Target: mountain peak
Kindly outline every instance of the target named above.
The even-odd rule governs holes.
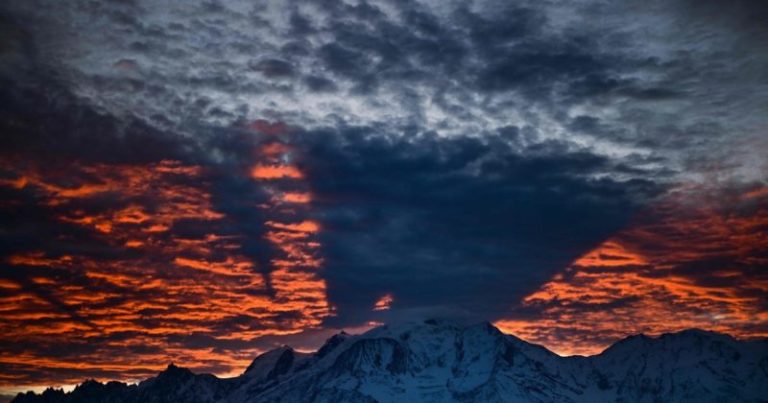
[[[727,334],[696,328],[691,328],[673,332],[669,332],[658,335],[648,335],[643,333],[630,335],[620,340],[603,351],[626,349],[631,350],[638,348],[638,345],[662,345],[666,343],[677,343],[683,345],[692,345],[706,341],[716,341],[726,343],[738,343],[738,340]]]
[[[691,328],[673,332],[664,333],[658,337],[660,338],[686,338],[691,337],[720,339],[724,339],[735,340],[732,336],[725,334],[703,329],[697,328]]]
[[[160,375],[173,376],[184,376],[188,374],[193,374],[188,368],[179,367],[172,362],[167,365],[166,369],[161,372]]]
[[[342,331],[334,335],[327,339],[323,345],[315,352],[315,356],[321,358],[327,355],[346,340],[350,338],[350,335],[342,330]]]
[[[293,360],[294,350],[290,346],[284,345],[261,354],[254,359],[244,372],[244,374],[249,374],[259,376],[263,376],[276,375],[276,372],[281,372],[285,366],[290,366]]]
[[[118,403],[142,401],[193,401],[206,403],[262,401],[279,402],[310,401],[359,402],[439,401],[456,402],[516,401],[525,402],[555,401],[572,402],[613,401],[758,401],[768,395],[768,342],[745,342],[717,333],[694,329],[654,337],[635,335],[622,340],[598,355],[587,357],[560,357],[543,348],[504,334],[488,322],[428,319],[380,326],[360,335],[350,335],[342,332],[333,336],[314,354],[298,353],[286,345],[259,355],[241,376],[230,379],[219,379],[209,375],[198,375],[172,364],[155,378],[141,383],[138,387],[89,381],[69,394],[19,395],[15,403],[34,402],[108,401]]]
[[[374,335],[387,334],[396,335],[409,332],[418,331],[438,332],[445,331],[452,332],[459,331],[470,328],[485,327],[501,333],[495,326],[488,321],[458,317],[433,317],[420,320],[408,320],[394,321],[371,329],[363,335]]]

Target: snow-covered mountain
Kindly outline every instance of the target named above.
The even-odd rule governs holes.
[[[428,320],[421,323],[381,326],[356,337],[341,333],[331,338],[315,354],[299,353],[286,346],[258,356],[241,376],[221,379],[205,374],[194,374],[188,370],[171,365],[157,376],[135,385],[87,381],[69,393],[49,389],[39,396],[31,393],[17,396],[14,402],[113,402],[117,403],[188,402],[215,402],[228,403],[251,402],[768,402],[768,340],[738,341],[726,335],[698,330],[689,330],[659,337],[633,336],[618,342],[599,355],[588,357],[560,357],[541,347],[502,333],[489,323],[463,325],[446,321]]]

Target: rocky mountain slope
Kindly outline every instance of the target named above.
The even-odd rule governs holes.
[[[13,402],[112,402],[116,403],[191,402],[556,402],[768,402],[768,340],[739,341],[725,335],[697,330],[689,330],[654,338],[635,336],[620,341],[599,355],[588,357],[560,357],[543,348],[502,333],[488,323],[465,325],[444,321],[428,320],[423,322],[379,327],[361,335],[352,336],[342,333],[331,338],[315,354],[300,353],[285,347],[262,354],[239,377],[222,379],[206,374],[197,374],[172,365],[157,376],[135,385],[86,381],[70,393],[50,389],[41,394],[19,394]]]

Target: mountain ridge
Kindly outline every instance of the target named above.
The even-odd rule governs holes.
[[[768,401],[768,339],[738,340],[728,335],[696,329],[650,337],[645,335],[630,336],[615,343],[597,355],[561,357],[543,347],[504,333],[489,323],[461,324],[437,320],[380,326],[360,335],[336,334],[314,353],[300,353],[285,345],[257,356],[242,375],[232,378],[218,378],[209,374],[197,374],[171,364],[157,376],[133,385],[116,382],[86,381],[69,393],[51,389],[39,394],[29,393],[17,395],[13,402],[82,402],[149,403],[162,401],[228,403],[251,402],[386,402],[407,401],[422,402],[445,401],[468,402],[539,402],[636,401],[701,402],[713,401],[752,402]]]

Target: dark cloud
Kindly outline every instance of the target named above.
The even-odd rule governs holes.
[[[289,77],[294,75],[294,69],[292,65],[286,61],[274,59],[267,59],[253,64],[252,69],[259,71],[267,77]]]
[[[455,305],[491,318],[499,317],[509,307],[579,255],[621,227],[641,200],[660,189],[651,183],[590,179],[590,175],[611,168],[611,161],[591,154],[562,152],[556,145],[516,150],[501,137],[445,139],[430,135],[407,138],[374,136],[372,129],[349,129],[340,131],[309,133],[299,138],[305,151],[301,160],[309,172],[314,195],[313,212],[322,225],[323,252],[331,302],[336,304],[343,324],[363,319],[380,296],[391,291],[400,309],[437,305]]]
[[[334,92],[337,88],[333,81],[326,78],[314,76],[310,76],[305,78],[305,83],[310,90],[314,92]]]

